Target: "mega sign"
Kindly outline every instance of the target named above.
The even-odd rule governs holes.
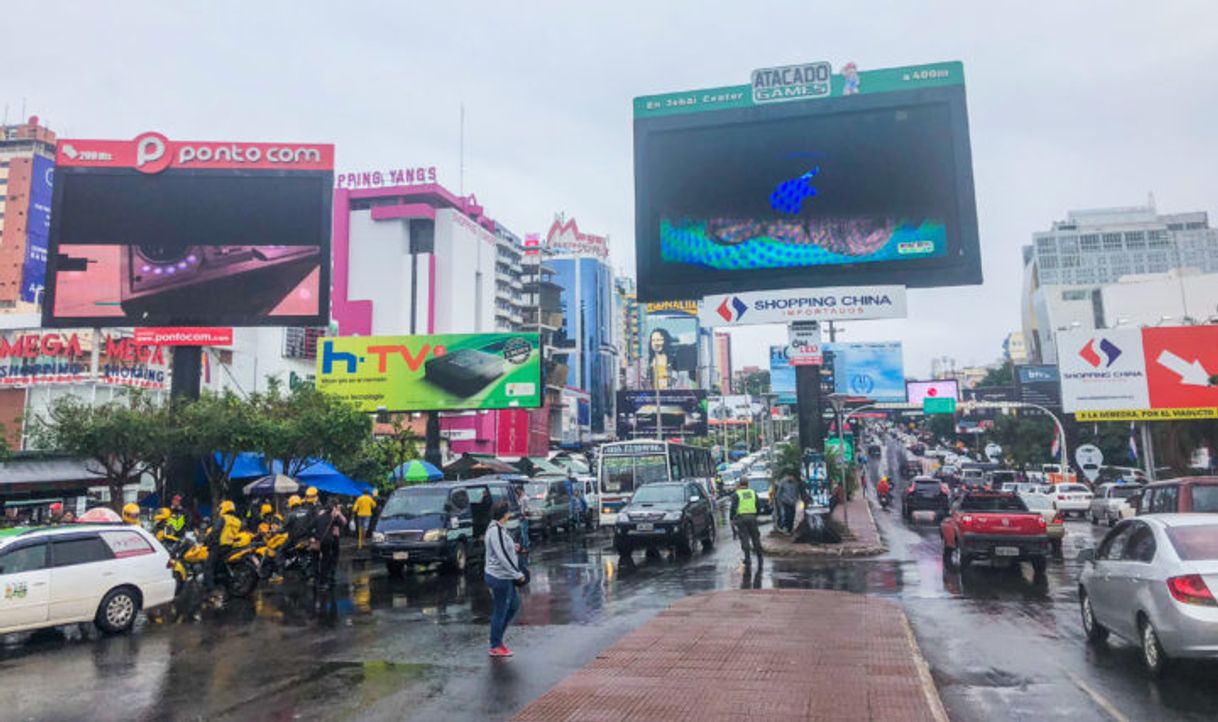
[[[703,326],[738,326],[806,320],[856,320],[886,318],[904,318],[906,314],[905,288],[901,286],[869,286],[863,287],[828,288],[724,294],[705,296],[700,306],[699,318]]]
[[[538,335],[526,333],[487,333],[420,336],[382,336],[326,338],[321,340],[317,361],[317,389],[348,399],[365,411],[420,411],[540,407],[541,403],[541,358]]]
[[[97,347],[97,365],[93,365],[93,349],[96,342],[93,332],[20,333],[0,336],[0,386],[18,386],[77,383],[96,381],[109,384],[162,390],[168,386],[169,369],[164,352],[159,347],[142,344],[131,338],[109,335],[102,337]]]
[[[1058,333],[1057,342],[1064,411],[1077,413],[1081,420],[1122,420],[1186,418],[1214,418],[1218,413],[1218,326],[1184,326],[1062,331]]]

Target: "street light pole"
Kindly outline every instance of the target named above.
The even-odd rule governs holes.
[[[846,394],[829,394],[828,398],[835,411],[835,417],[837,424],[839,462],[842,470],[842,476],[841,481],[843,493],[843,524],[846,530],[849,531],[848,512],[848,484],[847,480],[846,451],[843,428],[847,417],[844,413],[844,405],[847,398]]]

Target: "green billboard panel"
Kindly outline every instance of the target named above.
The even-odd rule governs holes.
[[[348,399],[365,411],[428,411],[540,407],[542,402],[541,361],[538,333],[484,333],[400,336],[343,337],[322,339],[317,361],[317,388],[323,392]]]
[[[923,398],[923,413],[928,415],[935,414],[954,414],[956,411],[956,399],[951,397],[929,397]]]
[[[849,463],[854,461],[854,455],[853,442],[850,437],[845,437],[845,451],[844,455],[845,461]],[[831,437],[825,439],[825,450],[826,454],[833,452],[839,447],[840,441],[837,437]]]

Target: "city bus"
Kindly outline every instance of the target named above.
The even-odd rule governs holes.
[[[711,499],[716,498],[713,486],[714,463],[709,449],[672,442],[635,440],[603,444],[599,449],[597,479],[600,500],[602,525],[616,523],[616,516],[638,487],[648,483],[685,480],[695,480],[701,483]]]

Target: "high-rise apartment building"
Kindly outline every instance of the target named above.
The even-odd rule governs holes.
[[[31,116],[25,124],[0,126],[0,312],[37,313],[42,298],[46,266],[56,138],[55,133],[40,124],[37,116]]]

